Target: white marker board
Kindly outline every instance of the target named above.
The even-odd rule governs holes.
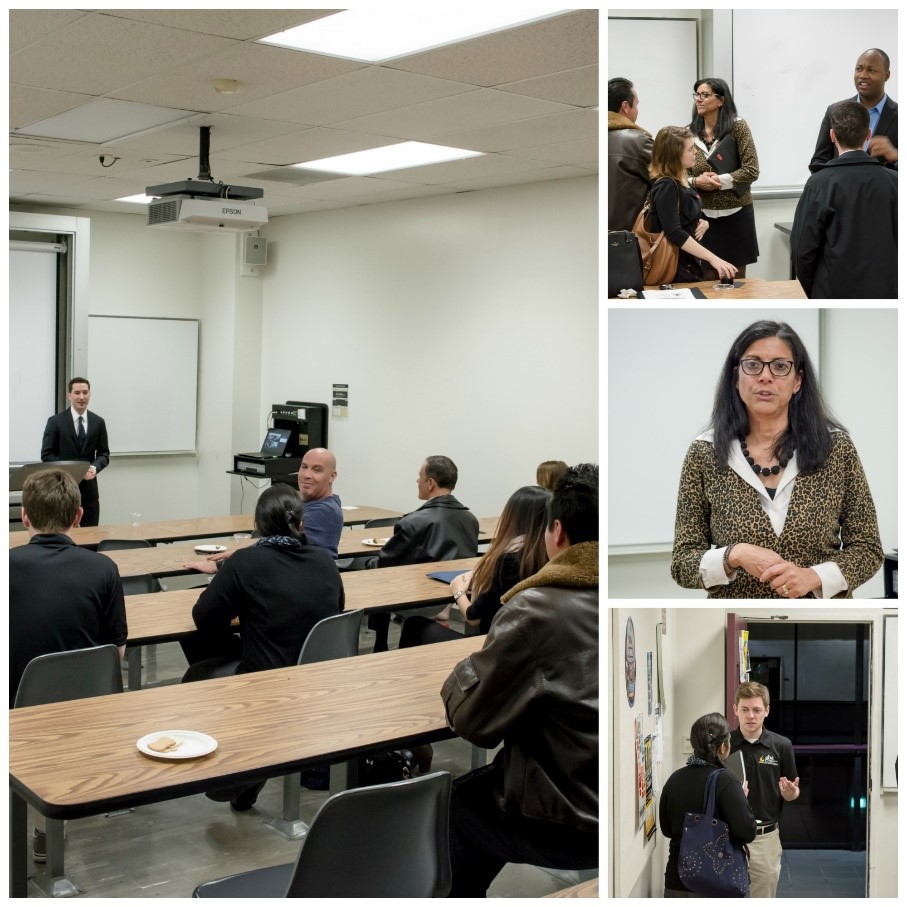
[[[880,48],[891,57],[891,75],[885,90],[897,102],[897,9],[864,9],[840,10],[817,8],[810,10],[733,9],[733,73],[732,90],[739,115],[749,123],[759,156],[760,176],[753,189],[764,191],[786,187],[802,187],[810,175],[808,166],[813,154],[824,112],[830,104],[856,95],[852,74],[859,55],[869,48]],[[727,74],[715,73],[719,76],[731,81]]]
[[[199,352],[199,324],[197,320],[183,319],[89,316],[87,375],[91,383],[92,397],[89,408],[106,419],[111,453],[121,454],[194,452],[196,447]]]

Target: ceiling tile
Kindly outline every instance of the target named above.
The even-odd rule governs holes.
[[[509,156],[547,162],[564,165],[572,165],[592,169],[597,167],[599,144],[597,139],[583,139],[567,142],[560,142],[528,148],[516,149],[508,152]]]
[[[446,97],[473,90],[471,86],[388,69],[378,66],[370,66],[354,72],[281,93],[265,99],[232,107],[229,112],[239,115],[280,119],[307,125],[324,125]]]
[[[434,140],[441,144],[446,144],[482,151],[506,151],[569,140],[596,139],[598,135],[598,115],[595,111],[573,110],[568,112],[468,130],[443,134],[434,136]]]
[[[548,167],[529,171],[522,176],[521,183],[540,182],[561,179],[594,176],[596,172],[574,167]],[[461,181],[450,184],[460,190],[478,190],[501,187],[512,185],[512,181],[505,175],[501,175]]]
[[[386,178],[431,185],[438,185],[451,183],[461,180],[504,174],[515,175],[546,167],[546,163],[508,157],[504,155],[491,154],[461,160],[405,169],[388,173]],[[380,174],[375,178],[382,178]]]
[[[306,85],[364,68],[365,64],[252,43],[232,44],[220,51],[139,81],[131,80],[127,87],[111,91],[113,97],[163,106],[184,107],[205,111],[245,108],[251,102]],[[240,92],[234,95],[219,95],[213,90],[212,81],[220,78],[235,79],[242,83]],[[276,116],[256,109],[254,115],[270,119],[287,119],[280,115],[284,108],[280,105],[273,105]]]
[[[11,130],[36,122],[80,106],[93,100],[93,96],[63,91],[59,91],[36,88],[25,86],[9,85],[9,110]]]
[[[391,67],[441,78],[484,86],[494,86],[597,63],[598,55],[598,10],[582,10],[403,58],[384,64]]]
[[[579,107],[594,107],[598,105],[599,72],[597,64],[497,86],[501,90],[517,94],[525,94],[533,97],[542,98]]]
[[[339,128],[357,132],[374,133],[408,139],[425,139],[444,133],[472,129],[502,122],[511,122],[570,110],[564,105],[489,89],[478,89],[470,92],[365,117],[357,118],[334,124]]]
[[[78,19],[67,28],[48,35],[22,51],[12,54],[10,60],[10,81],[17,84],[48,88],[66,87],[70,91],[89,94],[102,94],[229,46],[231,42],[227,39],[190,33],[134,21],[103,16],[92,16]]]
[[[395,140],[386,136],[365,135],[329,128],[315,128],[276,138],[266,142],[252,143],[225,151],[222,156],[228,159],[242,160],[257,164],[271,164],[275,165],[301,163],[350,152],[393,144]]]
[[[10,55],[54,32],[66,29],[78,19],[91,16],[90,12],[86,10],[35,9],[9,9],[9,49]]]

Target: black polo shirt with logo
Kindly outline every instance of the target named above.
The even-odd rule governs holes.
[[[754,743],[749,743],[738,728],[731,733],[731,753],[742,751],[749,789],[748,801],[758,822],[764,824],[779,821],[784,800],[780,793],[779,780],[782,776],[791,781],[798,777],[792,743],[788,738],[763,728],[762,736]]]

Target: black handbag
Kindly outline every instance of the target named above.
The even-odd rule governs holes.
[[[608,298],[614,298],[623,289],[632,289],[639,293],[643,291],[643,270],[638,238],[631,231],[608,231]]]
[[[749,891],[749,875],[743,847],[730,841],[727,823],[714,816],[717,779],[723,769],[717,769],[709,774],[704,793],[702,814],[686,813],[684,821],[678,860],[678,874],[686,888],[699,895],[713,897],[746,897]]]

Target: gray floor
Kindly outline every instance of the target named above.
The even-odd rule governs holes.
[[[851,898],[865,897],[866,885],[866,851],[858,852],[831,850],[802,850],[784,849],[777,897],[808,898],[824,897]]]
[[[84,897],[189,897],[198,883],[253,868],[293,861],[298,851],[298,843],[287,841],[263,825],[264,820],[280,814],[282,787],[280,779],[270,780],[251,811],[241,815],[200,795],[139,807],[135,811],[78,820],[66,823],[66,873],[84,892]],[[540,897],[575,883],[578,878],[559,877],[536,867],[508,865],[488,890],[491,897]],[[144,659],[145,684],[178,682],[187,665],[177,644],[147,648]],[[433,770],[446,770],[458,775],[470,769],[471,748],[465,741],[455,739],[434,744]],[[301,788],[302,818],[309,819],[328,794]],[[359,651],[370,652],[375,635],[362,631]],[[395,647],[400,626],[391,623],[391,648]],[[44,876],[41,864],[31,864],[36,876]],[[40,891],[30,885],[30,896],[40,896]]]

